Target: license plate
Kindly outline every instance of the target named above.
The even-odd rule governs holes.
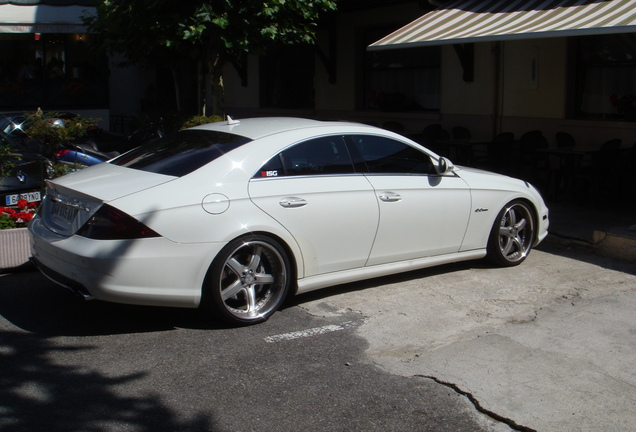
[[[18,201],[22,199],[26,200],[28,202],[37,202],[41,201],[41,192],[28,192],[30,193],[16,194],[6,196],[6,206],[13,206],[17,205]]]
[[[72,223],[76,216],[78,211],[78,209],[74,207],[68,206],[57,202],[53,204],[52,212],[52,216],[55,221],[60,222],[67,224]]]

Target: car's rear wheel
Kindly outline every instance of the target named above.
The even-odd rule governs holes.
[[[529,204],[524,201],[516,200],[509,203],[501,210],[496,219],[491,231],[488,244],[488,258],[497,265],[506,266],[514,266],[519,264],[525,260],[531,250],[534,239],[535,232],[534,213]]]
[[[260,235],[249,235],[230,242],[219,254],[210,267],[203,291],[203,306],[211,311],[217,317],[227,322],[241,325],[258,323],[267,320],[282,304],[288,294],[291,276],[289,260],[284,250],[278,242],[268,237]]]

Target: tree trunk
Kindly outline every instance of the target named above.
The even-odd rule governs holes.
[[[175,97],[176,109],[178,113],[181,113],[181,95],[179,79],[179,75],[177,70],[176,67],[172,67],[171,70],[173,78],[173,81],[175,93]]]
[[[203,62],[199,61],[197,63],[197,112],[199,115],[206,116],[206,104],[207,100],[206,96],[205,79],[205,74],[203,68]]]
[[[211,100],[207,108],[213,111],[207,115],[217,115],[223,117],[225,116],[224,110],[225,106],[224,97],[224,90],[222,70],[223,68],[223,62],[218,54],[211,63],[210,68],[211,87],[212,91]]]

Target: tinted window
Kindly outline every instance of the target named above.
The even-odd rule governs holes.
[[[343,136],[331,136],[314,139],[298,144],[284,151],[271,159],[258,171],[255,177],[269,177],[286,175],[290,176],[336,174],[346,174],[353,173],[354,169]]]
[[[178,132],[167,137],[149,142],[111,161],[113,164],[145,171],[174,176],[182,176],[194,171],[199,168],[251,140],[241,136],[220,132],[195,130]]]
[[[373,173],[423,174],[435,174],[435,169],[430,157],[425,153],[415,148],[403,143],[387,138],[368,135],[370,136],[357,136],[353,137],[355,146],[367,166],[368,172]]]
[[[275,177],[284,176],[284,171],[281,159],[281,155],[279,154],[269,160],[257,173],[254,177],[256,178]]]

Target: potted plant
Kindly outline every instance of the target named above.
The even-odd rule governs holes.
[[[36,202],[28,203],[25,199],[20,199],[15,207],[0,207],[0,270],[4,269],[17,267],[28,262],[30,255],[30,248],[28,240],[27,225],[34,216],[40,203]]]

